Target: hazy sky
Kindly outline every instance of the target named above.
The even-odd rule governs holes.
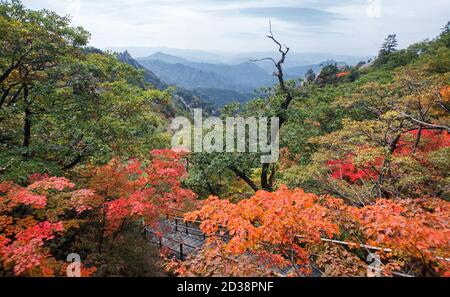
[[[47,8],[62,14],[71,14],[74,24],[81,25],[92,33],[91,44],[97,47],[158,46],[186,49],[199,49],[230,52],[266,51],[273,49],[273,44],[265,38],[268,28],[269,19],[272,19],[273,30],[277,37],[297,52],[321,52],[343,54],[375,55],[386,34],[397,33],[401,47],[423,39],[435,37],[450,18],[450,0],[444,0],[252,0],[56,0],[24,0],[25,5],[30,8]]]

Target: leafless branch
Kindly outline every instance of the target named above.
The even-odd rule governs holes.
[[[250,62],[259,62],[263,61],[268,60],[273,62],[276,67],[277,63],[273,58],[267,57],[268,58],[255,59],[251,59]]]
[[[446,106],[444,102],[439,101],[438,100],[437,105],[445,111],[450,114],[450,109]]]
[[[403,116],[414,122],[424,126],[433,128],[438,129],[446,130],[450,132],[450,127],[448,126],[443,125],[439,125],[427,123],[417,119],[412,116],[405,113],[402,113]]]

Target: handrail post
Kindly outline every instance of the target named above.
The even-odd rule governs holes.
[[[159,237],[159,246],[162,247],[162,237]]]
[[[178,220],[179,219],[175,218],[175,231],[178,232]]]
[[[180,260],[183,260],[183,244],[180,243]]]

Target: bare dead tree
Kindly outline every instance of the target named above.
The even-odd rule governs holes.
[[[272,74],[278,78],[281,91],[285,97],[285,99],[282,104],[281,109],[281,113],[278,115],[280,119],[280,127],[287,119],[287,114],[286,112],[293,98],[292,94],[287,87],[284,78],[283,65],[290,50],[289,46],[282,44],[275,38],[273,33],[272,28],[271,22],[269,22],[269,30],[270,34],[266,36],[273,41],[278,47],[278,50],[281,55],[278,61],[270,57],[260,59],[250,60],[252,62],[258,62],[267,60],[273,62],[274,66],[276,67],[277,71]]]
[[[293,99],[293,95],[286,85],[285,79],[284,78],[283,65],[290,50],[290,48],[280,42],[275,38],[272,29],[272,25],[269,21],[269,30],[270,34],[266,36],[273,41],[278,47],[278,52],[280,53],[280,57],[278,61],[270,57],[260,59],[250,60],[252,62],[258,62],[267,60],[273,62],[273,63],[277,70],[273,75],[277,77],[278,79],[281,94],[284,96],[284,99],[277,115],[279,119],[280,128],[287,120],[287,112],[290,105]],[[273,191],[273,186],[276,166],[269,166],[272,164],[262,164],[261,182],[261,186],[263,190]],[[271,167],[271,171],[270,176],[268,175]]]

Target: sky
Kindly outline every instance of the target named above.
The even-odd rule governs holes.
[[[163,47],[237,53],[271,51],[274,45],[265,36],[268,32],[270,19],[275,37],[297,52],[329,53],[372,56],[376,54],[384,38],[391,33],[397,33],[400,47],[405,47],[412,43],[437,36],[442,28],[450,19],[450,0],[255,0],[57,0],[24,0],[23,3],[29,8],[36,9],[47,8],[63,15],[71,15],[73,25],[82,26],[92,34],[91,45],[101,48],[142,46],[143,47]]]

